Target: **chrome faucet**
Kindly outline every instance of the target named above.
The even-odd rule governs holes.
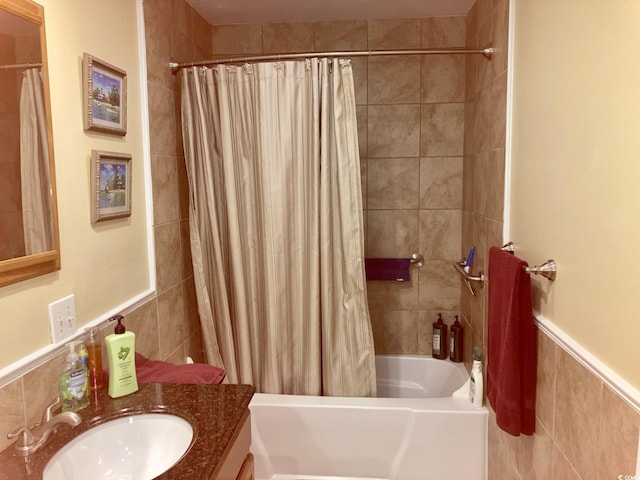
[[[53,416],[53,410],[59,403],[61,399],[57,398],[45,409],[42,417],[42,421],[31,428],[24,426],[7,435],[8,439],[18,438],[15,446],[18,456],[26,457],[35,452],[45,445],[61,424],[68,424],[73,428],[81,423],[81,418],[76,412],[63,412]],[[37,438],[33,435],[35,431]]]

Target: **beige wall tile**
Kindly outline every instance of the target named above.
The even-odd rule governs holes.
[[[503,26],[508,25],[509,9],[509,0],[497,0],[495,7],[492,14],[491,29],[491,44],[494,49],[494,54],[490,63],[492,77],[496,78],[507,70],[508,56],[508,29]]]
[[[504,210],[505,167],[505,152],[504,148],[500,148],[489,151],[487,166],[486,171],[487,175],[485,179],[488,182],[484,184],[486,187],[486,209],[485,213],[487,217],[499,220],[503,220]],[[483,185],[481,182],[479,185]]]
[[[537,422],[535,435],[529,436],[522,436],[522,447],[520,453],[519,471],[521,476],[521,480],[544,480],[551,479],[552,458],[554,446],[550,435],[541,423]]]
[[[212,53],[217,56],[222,55],[257,55],[262,53],[262,25],[257,24],[237,25],[214,25],[211,27],[212,37]]]
[[[489,126],[489,141],[490,148],[501,148],[505,146],[506,140],[506,102],[507,76],[506,71],[492,83],[490,87],[490,92],[489,115],[491,120]]]
[[[166,33],[172,30],[170,3],[163,1],[153,0],[145,3],[144,13],[147,62],[147,81],[157,83],[169,89],[174,81],[173,75],[167,67],[172,55],[172,50],[171,35]]]
[[[619,478],[619,475],[632,475],[635,471],[638,454],[638,445],[640,422],[640,414],[608,387],[604,386],[603,390],[601,423],[598,441],[600,454],[597,479],[610,478]]]
[[[465,56],[459,55],[427,55],[422,57],[422,72],[421,99],[423,103],[463,102],[465,99]]]
[[[154,360],[160,360],[160,354],[159,344],[160,332],[158,322],[158,312],[156,298],[137,308],[126,316],[124,323],[128,331],[133,331],[136,335],[136,351],[147,358]],[[107,329],[107,334],[113,333],[113,325]],[[170,332],[163,331],[161,334],[166,335]],[[108,363],[102,363],[105,367]]]
[[[368,114],[367,106],[356,106],[356,113],[358,125],[358,133],[359,153],[362,160],[368,156],[367,145]]]
[[[414,209],[418,208],[420,180],[420,163],[418,158],[402,158],[380,159],[368,159],[368,195],[367,204],[369,209]]]
[[[603,386],[601,382],[591,374],[565,351],[560,348],[556,365],[556,387],[554,440],[569,461],[584,480],[597,479],[599,453],[593,450],[597,444],[593,440],[600,438],[600,422],[602,411],[602,394]]]
[[[580,476],[567,459],[560,449],[554,447],[552,455],[552,473],[550,478],[566,480],[583,480],[583,477]]]
[[[154,227],[154,233],[156,260],[157,288],[158,292],[163,292],[176,285],[182,280],[182,264],[181,243],[180,222],[173,222]]]
[[[464,103],[444,103],[442,104],[423,104],[421,112],[422,123],[421,140],[421,156],[462,156],[463,152],[464,132]]]
[[[450,261],[426,261],[422,268],[418,269],[419,293],[419,305],[421,309],[431,311],[455,311],[459,309],[460,301],[460,281],[458,277],[451,274],[452,269]]]
[[[154,225],[156,225],[179,219],[180,215],[179,184],[177,174],[177,162],[176,157],[171,157],[152,155],[151,160],[152,165],[151,169],[154,215]]]
[[[162,332],[166,332],[160,338],[160,358],[164,360],[168,358],[173,354],[175,349],[181,346],[186,337],[184,331],[185,320],[184,317],[184,307],[182,295],[182,285],[178,285],[158,296],[158,323]]]
[[[537,340],[538,338],[537,351],[537,374],[536,397],[536,416],[540,424],[548,431],[554,433],[554,425],[553,418],[554,408],[556,371],[555,370],[557,345],[545,334],[538,329]]]
[[[411,273],[412,280],[408,282],[382,281],[371,281],[367,282],[367,287],[368,303],[371,308],[375,308],[379,310],[415,310],[419,309],[418,294],[419,291],[417,274],[414,269]]]
[[[420,56],[387,56],[385,57],[371,57],[368,61],[368,104],[389,104],[420,103]]]
[[[356,105],[366,105],[368,96],[368,85],[367,81],[368,71],[368,57],[353,57],[351,60],[352,71],[353,73]]]
[[[420,105],[381,105],[381,106],[368,106],[368,158],[401,157],[419,157],[420,141]]]
[[[489,407],[488,436],[488,443],[495,448],[490,448],[488,454],[488,479],[505,480],[510,479],[519,480],[520,477],[517,466],[517,462],[520,454],[520,438],[512,436],[500,429],[497,425],[494,411]]]
[[[35,369],[24,375],[23,380],[23,388],[25,393],[24,402],[27,425],[33,425],[39,422],[45,409],[55,398],[60,396],[59,385],[59,378],[64,368],[66,361],[67,351],[64,351]]]
[[[434,48],[465,47],[466,29],[466,22],[464,16],[450,16],[448,17],[431,17],[422,19],[422,48]]]
[[[177,125],[176,121],[175,94],[174,90],[149,83],[148,87],[149,103],[149,119],[151,155],[175,155],[178,147],[176,133]]]
[[[367,50],[368,36],[367,20],[354,20],[351,21],[315,22],[315,51],[319,52],[342,51],[352,51]]]
[[[445,209],[462,208],[463,161],[462,157],[431,157],[420,159],[420,208],[425,209]]]
[[[410,19],[372,19],[368,20],[368,42],[370,50],[412,49],[419,48],[421,44],[421,19],[412,18]]]
[[[366,253],[368,257],[389,258],[396,258],[419,251],[419,219],[418,212],[414,210],[369,210],[367,214],[368,220],[368,236],[366,240]]]
[[[459,259],[462,221],[462,215],[460,210],[422,210],[420,213],[420,250],[426,259],[433,260],[455,261]]]
[[[0,416],[0,450],[6,448],[9,444],[13,443],[13,440],[8,440],[6,435],[27,424],[24,405],[25,401],[23,390],[23,378],[19,378],[0,388],[0,408],[2,412],[2,416]]]
[[[190,356],[195,363],[207,363],[202,346],[203,346],[202,332],[199,328],[198,330],[189,336],[185,342],[184,347],[186,354]],[[218,365],[216,366],[222,367],[222,365]]]
[[[380,311],[374,308],[371,312],[372,328],[376,353],[387,354],[401,353],[412,354],[418,354],[418,327],[419,313],[416,311],[398,311],[388,310]]]
[[[314,23],[272,23],[270,24],[263,24],[262,28],[263,48],[263,53],[279,53],[302,52],[314,52]]]

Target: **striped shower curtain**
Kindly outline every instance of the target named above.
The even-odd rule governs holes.
[[[208,362],[225,367],[230,383],[252,383],[259,392],[316,395],[375,396],[375,366],[373,342],[366,293],[361,186],[353,80],[349,60],[307,59],[309,60],[184,69],[182,73],[182,124],[190,200],[190,236],[199,312]]]

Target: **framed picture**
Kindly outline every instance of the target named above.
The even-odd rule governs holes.
[[[92,210],[92,223],[129,216],[131,215],[131,190],[132,186],[131,179],[131,155],[120,153],[92,150],[91,176],[92,180],[91,197],[94,203]]]
[[[83,87],[84,101],[84,131],[98,131],[122,136],[126,135],[127,85],[127,77],[125,71],[100,60],[87,53],[84,53],[83,65],[84,77]]]

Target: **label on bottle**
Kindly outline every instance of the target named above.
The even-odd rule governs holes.
[[[67,390],[69,398],[82,399],[85,395],[86,391],[87,381],[86,374],[84,369],[80,369],[70,373],[67,382]]]
[[[450,339],[450,357],[453,358],[454,358],[455,354],[455,348],[454,336],[453,332],[451,332]]]
[[[435,330],[433,336],[433,344],[432,348],[435,355],[441,355],[440,338],[439,330]]]

